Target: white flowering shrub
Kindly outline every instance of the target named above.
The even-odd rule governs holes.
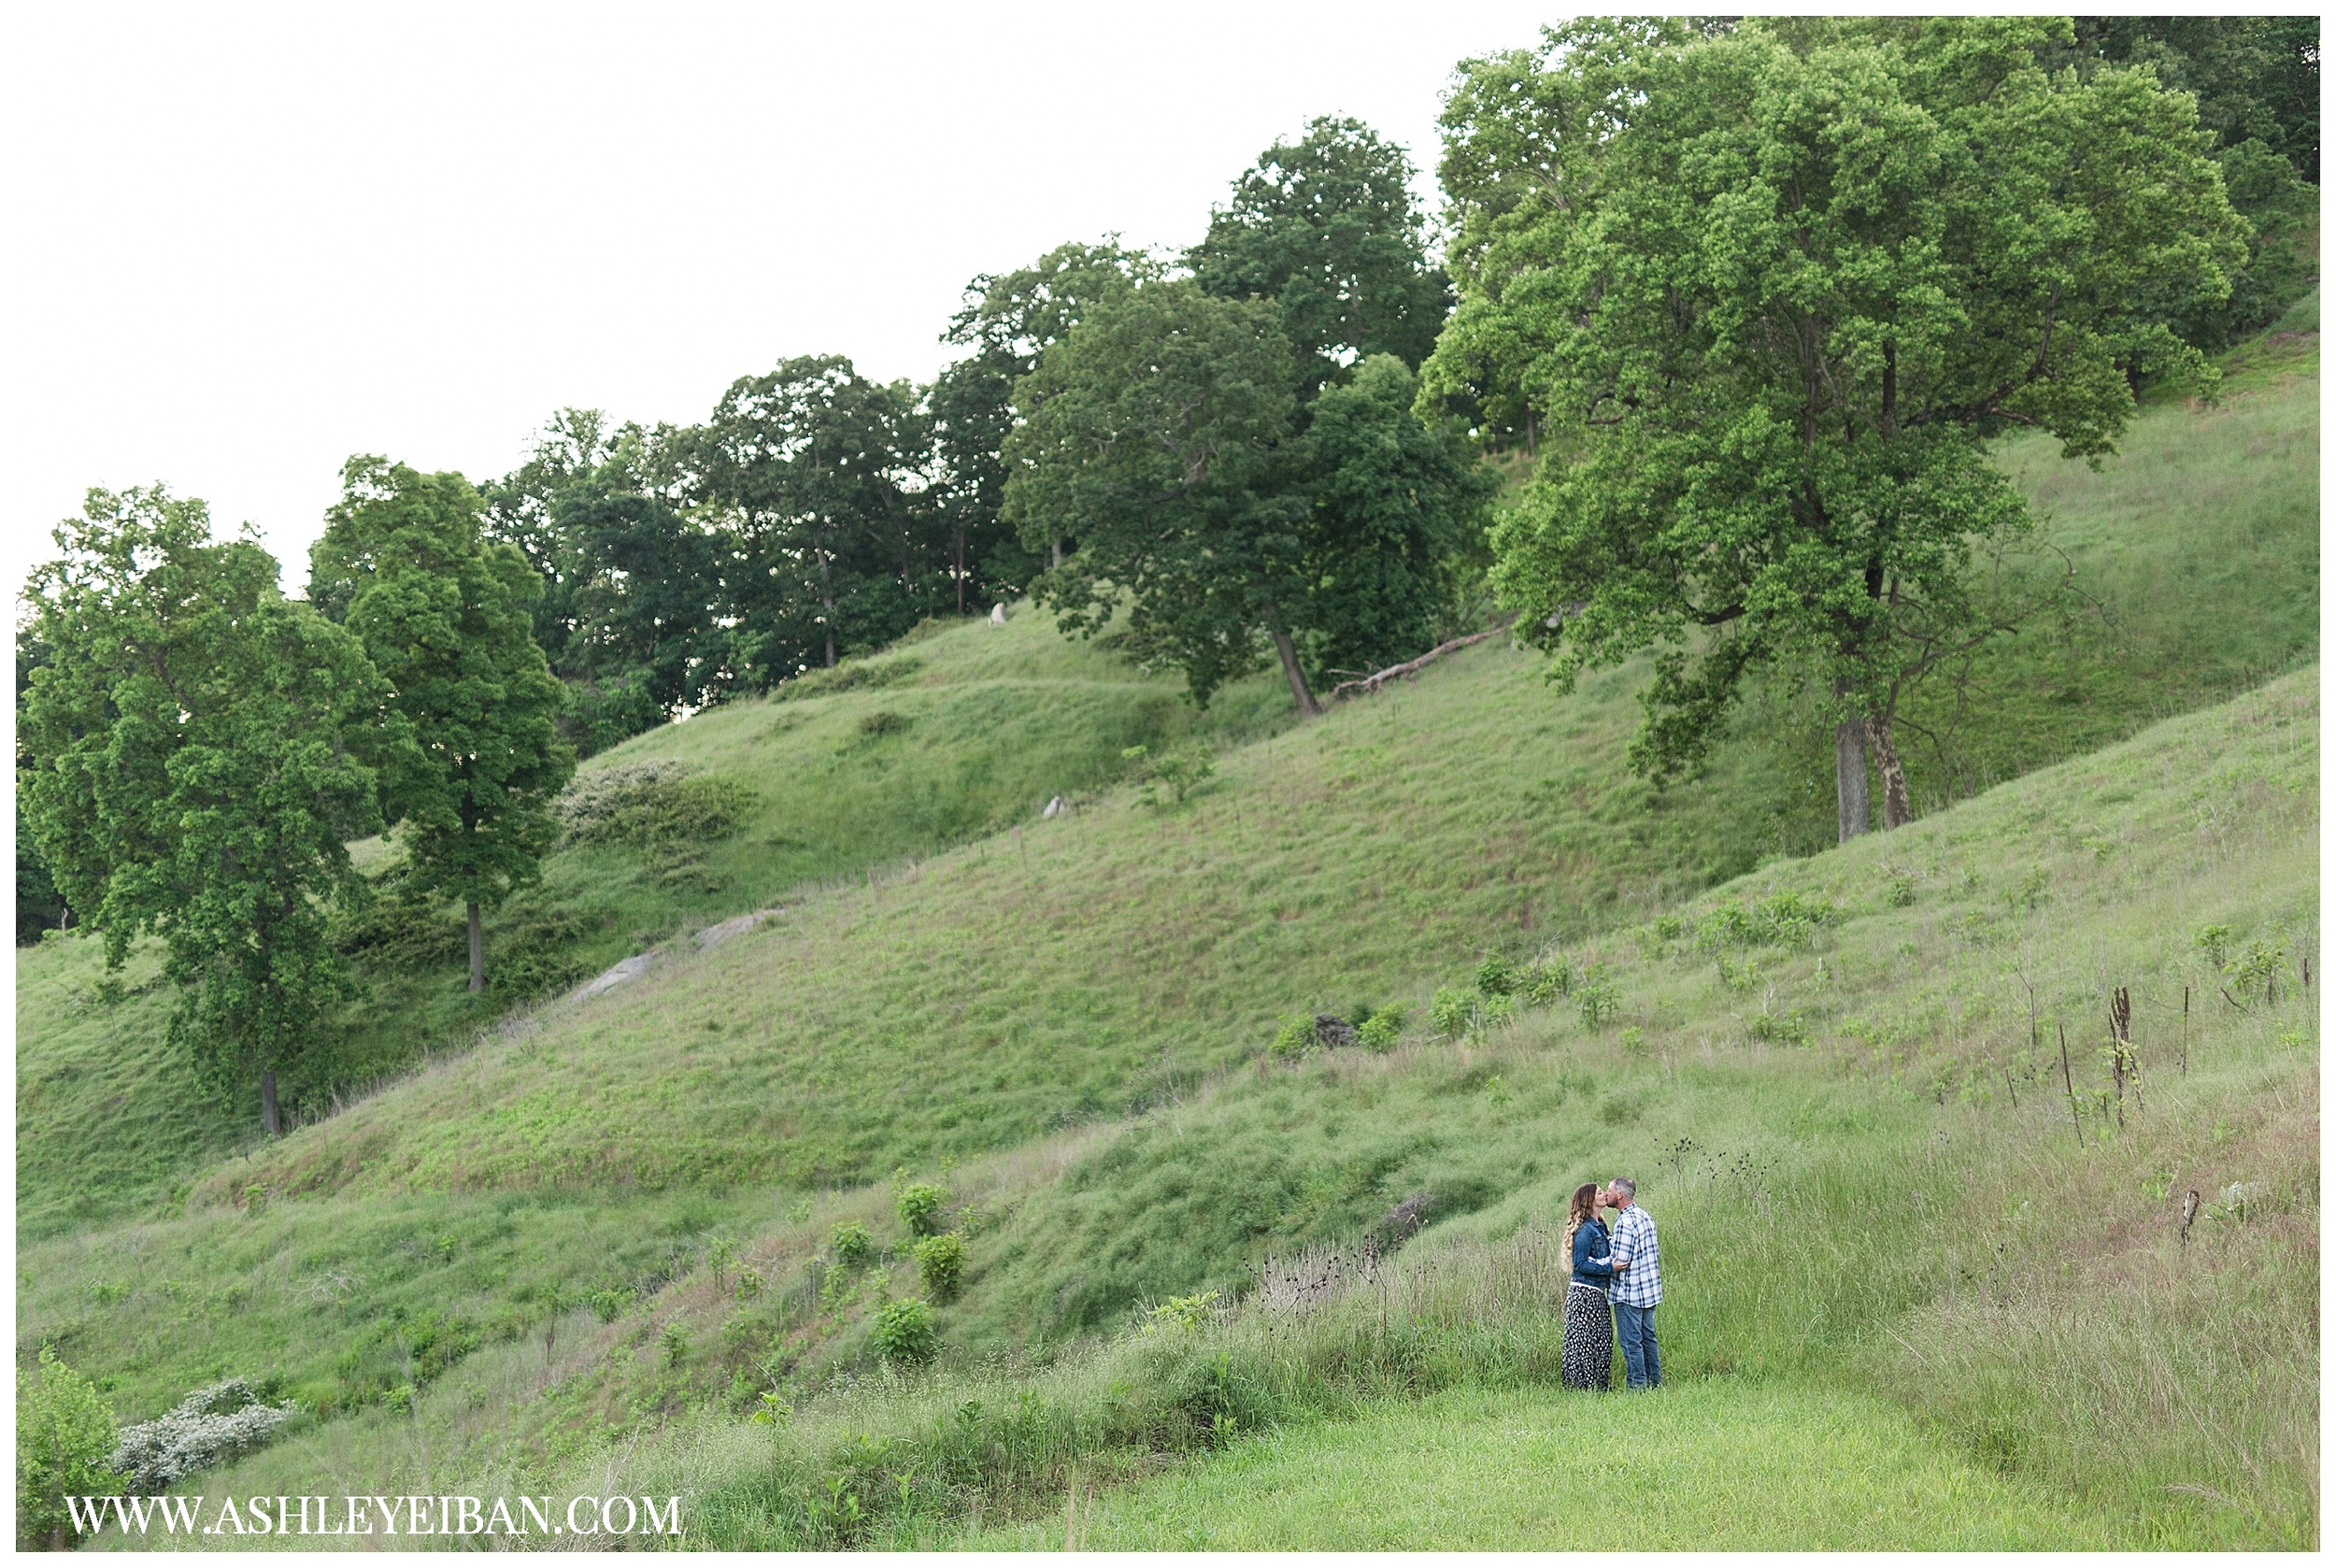
[[[266,1445],[295,1412],[292,1404],[268,1405],[246,1379],[235,1378],[188,1393],[176,1408],[151,1421],[123,1428],[107,1467],[123,1475],[131,1494],[159,1493],[188,1475]]]

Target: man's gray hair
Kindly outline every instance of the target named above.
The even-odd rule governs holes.
[[[1636,1185],[1633,1179],[1627,1176],[1617,1176],[1611,1181],[1610,1186],[1635,1199]]]

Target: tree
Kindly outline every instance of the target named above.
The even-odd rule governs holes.
[[[943,335],[943,341],[973,351],[942,370],[928,396],[934,423],[935,506],[951,526],[960,590],[976,574],[967,565],[969,555],[984,583],[1006,592],[1028,583],[1043,564],[1034,548],[1026,548],[1004,514],[1008,472],[1003,450],[1016,420],[1016,384],[1033,373],[1046,349],[1063,339],[1080,320],[1160,270],[1149,259],[1107,239],[1098,244],[1066,243],[1015,272],[976,276],[964,290],[964,303]],[[1044,565],[1060,566],[1064,539],[1044,540]]]
[[[1320,677],[1369,673],[1415,655],[1441,640],[1460,620],[1461,590],[1483,571],[1486,506],[1501,482],[1455,428],[1431,429],[1414,414],[1417,379],[1400,358],[1385,353],[1364,359],[1348,378],[1321,390],[1299,453],[1309,504],[1303,528],[1307,663]]]
[[[166,946],[165,974],[178,990],[169,1036],[214,1084],[242,1087],[257,1076],[264,1131],[279,1133],[278,1075],[327,1064],[331,1018],[349,990],[345,966],[327,942],[322,904],[353,889],[345,842],[377,830],[377,770],[416,761],[386,705],[387,692],[357,640],[277,589],[278,564],[249,537],[214,544],[204,505],[156,490],[90,493],[83,517],[55,531],[62,558],[35,569],[26,590],[51,662],[35,671],[19,717],[35,766],[25,777],[23,805],[40,854],[80,922],[103,934],[108,968],[119,968],[138,934],[159,933]]]
[[[1563,444],[1496,533],[1498,590],[1560,658],[1560,677],[1652,649],[1656,666],[1633,763],[1659,778],[1697,761],[1716,737],[1745,675],[1773,665],[1817,682],[1835,725],[1840,835],[1866,831],[1868,738],[1884,777],[1886,826],[1910,814],[1890,726],[1907,684],[2005,623],[1971,572],[1974,552],[2016,539],[2030,524],[2023,500],[1987,459],[1987,442],[2014,428],[2049,430],[2072,458],[2108,453],[2134,407],[2129,378],[2163,374],[2211,384],[2211,371],[2149,303],[2183,287],[2214,295],[2243,255],[2243,238],[2187,99],[2138,72],[2046,73],[2037,51],[2070,36],[2065,21],[1960,18],[1874,21],[1746,21],[1731,35],[1684,40],[1645,24],[1579,26],[1550,35],[1545,92],[1455,94],[1454,107],[1504,123],[1450,127],[1463,147],[1504,147],[1487,172],[1506,209],[1456,216],[1475,262],[1428,399],[1482,369],[1544,406]]]
[[[22,1549],[70,1550],[75,1524],[65,1499],[116,1496],[122,1491],[122,1478],[106,1466],[119,1441],[114,1413],[89,1379],[63,1363],[52,1346],[43,1344],[37,1356],[37,1376],[19,1376],[16,1417],[19,1502],[17,1538]]]
[[[726,613],[735,618],[741,678],[760,690],[813,665],[833,666],[841,653],[877,648],[900,635],[952,591],[941,552],[933,549],[924,467],[931,433],[913,389],[904,381],[882,386],[860,377],[841,356],[809,356],[784,361],[770,374],[738,379],[726,392],[707,424],[693,432],[687,492],[719,517],[725,549]]]
[[[1295,636],[1304,628],[1303,501],[1274,473],[1294,408],[1294,365],[1269,303],[1216,299],[1185,279],[1144,283],[1084,319],[1016,388],[1023,422],[1007,440],[1006,511],[1033,549],[1075,535],[1080,548],[1039,581],[1038,595],[1060,607],[1064,632],[1093,634],[1126,600],[1131,628],[1172,649],[1199,702],[1253,664],[1260,634],[1273,642],[1301,713],[1321,712],[1302,669]]]
[[[357,634],[393,692],[392,702],[420,747],[417,761],[384,778],[384,806],[397,821],[416,888],[459,898],[466,906],[472,992],[486,988],[481,912],[534,878],[558,830],[551,804],[574,772],[574,754],[556,733],[563,694],[531,633],[531,609],[541,584],[518,549],[481,537],[481,497],[458,473],[426,475],[378,457],[359,456],[344,465],[344,494],[311,553],[310,601]]]
[[[1411,164],[1404,152],[1356,120],[1323,117],[1311,121],[1296,144],[1275,143],[1236,181],[1230,204],[1214,211],[1206,237],[1187,257],[1194,278],[1204,291],[1223,297],[1270,300],[1311,389],[1367,355],[1390,354],[1416,367],[1430,352],[1451,302],[1449,281],[1427,259],[1423,220],[1410,200]]]
[[[2214,154],[2232,205],[2253,226],[2246,264],[2232,272],[2229,295],[2212,298],[2179,291],[2159,306],[2186,340],[2213,351],[2269,324],[2310,287],[2317,274],[2318,171],[2318,17],[2093,17],[2074,19],[2073,49],[2061,50],[2083,71],[2147,67],[2163,87],[2196,96],[2201,126],[2215,134]]]
[[[679,493],[691,434],[668,427],[612,426],[596,411],[566,409],[550,421],[526,463],[487,492],[484,535],[520,548],[545,586],[534,612],[534,636],[566,690],[561,729],[581,756],[591,754],[681,714],[718,702],[741,681],[724,611],[723,540],[683,503]]]
[[[16,824],[16,945],[36,945],[45,931],[62,927],[69,914],[39,855],[28,814],[20,810]],[[38,637],[36,628],[21,617],[17,636],[15,704],[21,713],[34,670],[50,663],[49,647]],[[38,765],[26,748],[27,735],[21,724],[18,726],[15,763],[20,799],[25,798],[27,774]]]

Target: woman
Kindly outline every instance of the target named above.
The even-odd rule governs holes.
[[[1612,1312],[1606,1289],[1615,1277],[1607,1227],[1602,1216],[1606,1205],[1605,1192],[1594,1184],[1584,1184],[1572,1195],[1565,1234],[1573,1272],[1564,1307],[1562,1348],[1562,1381],[1566,1388],[1604,1390],[1610,1387],[1614,1339]]]

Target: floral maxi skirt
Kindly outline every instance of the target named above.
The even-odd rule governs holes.
[[[1568,1389],[1604,1390],[1610,1387],[1614,1342],[1612,1313],[1607,1294],[1593,1286],[1575,1284],[1568,1288],[1564,1310],[1562,1347],[1562,1381]]]

